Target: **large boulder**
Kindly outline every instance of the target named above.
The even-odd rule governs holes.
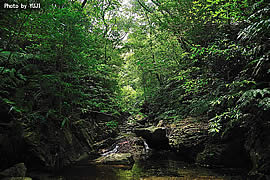
[[[262,179],[268,177],[266,178],[270,179],[270,130],[269,132],[270,124],[268,120],[268,122],[264,124],[261,122],[259,122],[257,120],[257,124],[253,123],[249,130],[245,144],[245,147],[249,154],[252,164],[252,168],[249,174],[251,177],[259,179],[260,178]]]
[[[221,166],[224,159],[224,154],[227,149],[227,145],[226,144],[218,145],[214,145],[210,144],[205,147],[204,151],[198,154],[196,159],[196,163],[203,166]]]
[[[232,142],[221,144],[206,144],[204,150],[197,155],[196,159],[196,163],[200,165],[214,167],[234,167],[238,168],[248,167],[250,163],[248,157],[247,153],[243,147],[243,143],[242,145],[241,142],[237,141],[232,141]]]
[[[150,126],[152,127],[144,128],[136,128],[135,127],[134,132],[136,135],[145,139],[150,148],[157,149],[169,149],[169,141],[167,136],[166,135],[166,128],[164,127],[160,127]]]
[[[196,159],[196,155],[204,149],[204,145],[208,138],[208,123],[202,122],[198,122],[191,118],[188,118],[171,125],[168,133],[169,143],[170,147],[174,150],[180,154],[186,159],[190,160],[194,160]]]

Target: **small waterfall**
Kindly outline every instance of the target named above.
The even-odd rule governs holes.
[[[119,145],[116,145],[115,148],[110,151],[106,152],[100,155],[105,156],[106,156],[113,153],[116,153],[119,147]]]
[[[143,140],[144,144],[144,146],[147,153],[150,149],[148,145],[145,140]]]

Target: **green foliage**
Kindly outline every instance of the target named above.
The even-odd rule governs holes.
[[[107,122],[106,125],[107,126],[110,128],[114,129],[118,127],[118,122],[114,120]]]
[[[220,114],[215,117],[211,120],[210,121],[210,127],[209,132],[213,133],[217,133],[221,131],[225,132],[229,129],[234,127],[240,124],[243,119],[245,118],[245,114],[255,113],[259,113],[257,115],[265,111],[265,112],[269,111],[269,101],[270,93],[269,89],[264,88],[266,89],[254,89],[248,90],[243,93],[237,94],[237,96],[226,96],[230,98],[234,98],[238,101],[234,101],[234,103],[230,104],[226,104],[225,107],[230,107],[225,110]],[[221,101],[225,101],[226,97],[221,97],[224,99],[222,100],[218,100],[219,104],[221,104]],[[222,128],[222,123],[224,127],[224,129],[222,129]]]
[[[258,41],[258,37],[261,41],[269,35],[270,23],[270,17],[269,15],[270,11],[270,7],[269,3],[264,0],[262,0],[257,2],[252,5],[252,10],[253,12],[247,19],[248,26],[241,30],[238,35],[240,35],[237,37],[242,39],[240,40],[246,40],[250,41],[254,40]]]
[[[248,91],[247,91],[241,96],[237,102],[237,103],[239,107],[240,108],[244,110],[248,110],[249,108],[253,108],[257,106],[259,108],[261,108],[266,111],[269,110],[269,101],[270,93],[269,89],[265,88],[266,89],[252,89]]]
[[[220,121],[220,116],[217,116],[217,117],[210,120],[209,125],[209,133],[211,133],[215,134],[219,133],[222,127]]]
[[[118,115],[121,110],[117,103],[116,98],[120,90],[118,83],[118,70],[122,63],[120,55],[121,49],[117,46],[121,46],[120,37],[112,35],[121,33],[125,31],[123,21],[121,16],[117,17],[118,9],[120,5],[118,1],[111,1],[111,4],[93,2],[89,2],[82,10],[80,2],[67,0],[55,1],[50,0],[41,2],[41,9],[34,11],[27,10],[23,11],[9,10],[5,10],[1,9],[1,16],[4,12],[7,16],[1,17],[0,67],[0,96],[1,98],[0,107],[4,107],[8,113],[12,113],[26,121],[33,122],[41,119],[45,121],[52,120],[61,127],[67,126],[74,121],[93,112],[99,112]],[[97,8],[103,5],[103,9]],[[113,16],[108,16],[108,14],[113,14]]]
[[[83,10],[79,1],[70,1],[66,0],[56,1],[49,0],[42,2],[42,8],[37,11],[10,11],[0,10],[0,14],[7,13],[0,21],[1,34],[0,51],[0,106],[6,111],[22,117],[28,121],[38,121],[57,120],[59,127],[64,127],[81,118],[96,112],[113,115],[118,115],[122,112],[128,112],[135,117],[140,113],[154,119],[178,120],[188,116],[207,116],[210,120],[210,132],[219,133],[225,129],[239,125],[240,121],[246,113],[264,112],[269,110],[269,34],[269,3],[263,0],[258,2],[246,0],[242,1],[238,0],[231,1],[219,0],[196,1],[142,0],[132,1],[132,7],[125,7],[125,15],[119,12],[120,1],[88,1]],[[111,121],[106,125],[113,128],[118,127],[115,121]]]
[[[127,51],[129,55],[127,59],[129,70],[124,74],[128,74],[128,81],[136,92],[142,92],[149,117],[158,119],[177,120],[189,116],[208,116],[210,128],[209,132],[219,133],[238,125],[245,115],[249,103],[251,109],[257,108],[260,112],[269,109],[269,95],[257,100],[259,91],[269,86],[269,45],[268,41],[269,35],[269,4],[264,1],[257,2],[236,0],[232,1],[217,0],[197,1],[170,1],[166,0],[156,1],[139,0],[133,2],[132,12],[137,14],[137,21],[126,43]],[[251,92],[258,94],[252,98]]]
[[[140,92],[139,91],[135,91],[132,87],[128,85],[129,86],[125,86],[120,90],[122,90],[121,97],[124,98],[120,101],[124,104],[122,104],[122,109],[124,112],[128,112],[132,114],[134,113],[138,113],[139,111],[138,107],[140,107],[141,106],[139,98],[142,95],[138,93]]]

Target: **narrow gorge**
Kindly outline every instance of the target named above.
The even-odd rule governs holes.
[[[240,0],[93,0],[5,0],[1,2],[0,15],[0,179],[49,180],[75,180],[79,179],[96,180],[201,180],[205,179],[226,180],[270,180],[270,174],[270,39],[270,7],[268,1]]]

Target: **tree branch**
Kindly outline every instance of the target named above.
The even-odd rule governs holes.
[[[81,8],[84,8],[85,4],[86,6],[87,0],[84,0],[82,4]]]

